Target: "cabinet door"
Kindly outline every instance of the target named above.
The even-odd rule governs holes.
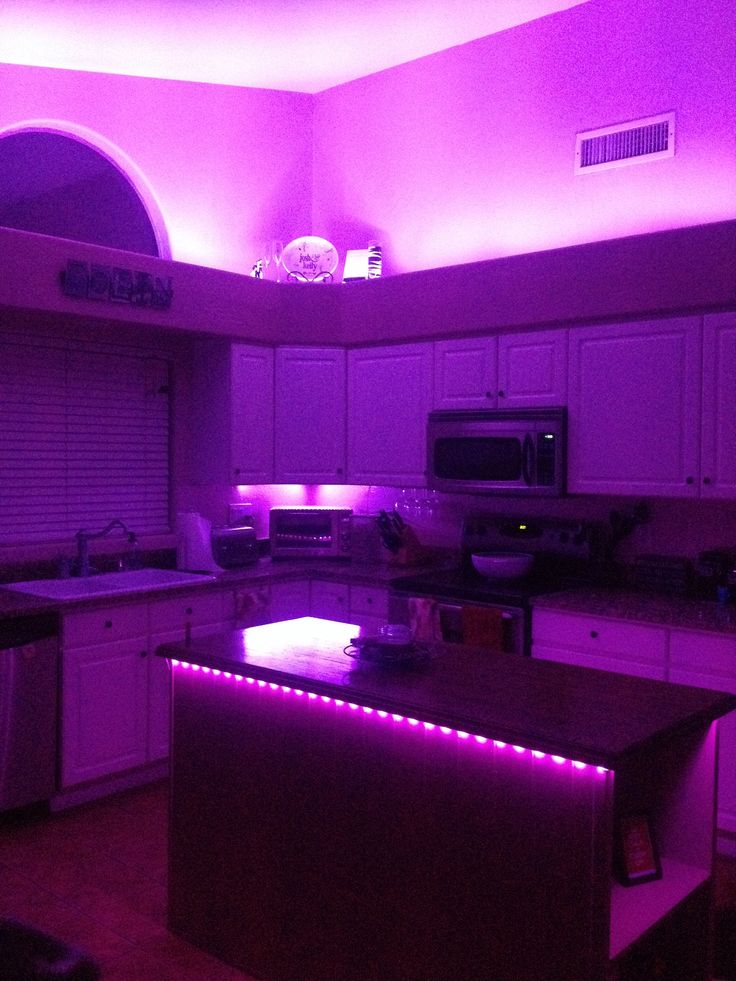
[[[425,485],[426,453],[426,420],[432,404],[432,374],[433,360],[431,343],[412,344],[352,350],[348,352],[348,466],[350,483],[420,486]]]
[[[308,580],[294,580],[296,581],[275,582],[271,583],[269,619],[274,622],[306,616],[310,614],[310,584]]]
[[[692,497],[697,494],[700,405],[699,365],[700,319],[682,318],[664,321],[574,329],[570,331],[569,452],[568,488],[571,492]]]
[[[310,609],[313,616],[344,622],[351,622],[349,618],[350,600],[350,592],[348,584],[319,580],[312,580],[310,586]]]
[[[275,481],[287,483],[343,483],[345,479],[346,393],[345,350],[335,348],[279,348],[276,352],[275,385]]]
[[[498,343],[495,336],[434,342],[434,407],[438,409],[495,408],[498,402],[497,349]]]
[[[274,464],[274,356],[273,349],[251,345],[233,344],[231,348],[230,378],[231,416],[231,484],[269,483],[273,482]]]
[[[498,339],[498,406],[503,407],[563,406],[567,404],[567,330],[556,330],[500,335]]]
[[[148,639],[143,637],[65,651],[63,657],[61,727],[61,784],[64,788],[143,764],[147,761],[147,671]]]
[[[736,639],[731,636],[721,636],[693,631],[671,630],[670,635],[670,661],[669,680],[673,682],[729,692],[736,694]],[[736,713],[732,713],[719,721],[718,823],[718,828],[736,834]]]
[[[734,393],[736,389],[736,313],[707,315],[704,319],[703,344],[702,428],[700,494],[704,497],[736,497],[736,413],[734,409]]]

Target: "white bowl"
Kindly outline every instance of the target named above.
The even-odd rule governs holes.
[[[496,579],[509,579],[522,577],[528,573],[532,567],[534,556],[529,553],[495,551],[497,552],[482,552],[470,554],[473,566],[478,573],[487,578]]]

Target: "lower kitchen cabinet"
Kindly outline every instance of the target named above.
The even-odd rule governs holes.
[[[273,622],[305,616],[310,610],[310,584],[308,580],[292,580],[294,581],[275,582],[271,584],[270,597],[269,620]]]
[[[633,675],[663,681],[666,671],[667,629],[617,620],[535,608],[532,620],[532,657]]]
[[[669,681],[724,691],[736,694],[736,637],[696,631],[672,630],[670,634]],[[718,821],[718,828],[736,835],[736,713],[732,713],[719,721]]]
[[[62,789],[141,765],[147,761],[148,649],[148,626],[147,603],[68,614],[62,620],[61,748],[60,784]]]
[[[312,579],[311,584],[310,612],[314,616],[357,624],[364,633],[372,633],[385,623],[388,615],[388,593],[386,589],[370,586]]]
[[[158,644],[216,631],[223,625],[223,592],[206,592],[70,613],[62,616],[61,748],[60,790],[105,777],[109,777],[168,757],[169,750],[170,695],[167,663],[152,656]]]

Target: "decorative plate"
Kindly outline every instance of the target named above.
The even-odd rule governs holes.
[[[338,264],[338,254],[334,246],[328,241],[320,237],[312,236],[303,236],[288,243],[283,250],[283,265],[292,280],[312,282],[317,281],[330,281]]]

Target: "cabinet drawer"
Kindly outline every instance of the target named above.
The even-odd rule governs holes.
[[[387,590],[368,586],[352,585],[350,589],[350,609],[351,615],[358,614],[372,616],[384,620],[388,615],[388,595]]]
[[[148,631],[148,608],[146,603],[118,606],[81,611],[64,615],[62,622],[62,644],[65,650],[113,642],[139,636],[146,636]]]
[[[341,620],[345,621],[349,615],[350,592],[348,584],[319,580],[312,580],[310,586],[310,602],[311,612],[314,616]]]
[[[193,626],[221,622],[223,617],[223,596],[221,592],[208,592],[203,594],[186,595],[154,601],[150,604],[150,628],[152,633],[157,633],[189,623]]]
[[[590,653],[612,653],[633,661],[662,664],[663,669],[667,648],[667,630],[624,621],[593,617],[564,614],[554,611],[534,610],[532,620],[533,642],[551,646],[584,650]]]
[[[723,678],[725,683],[730,682],[732,691],[736,680],[736,638],[688,631],[674,630],[670,632],[670,672],[686,671],[692,673],[712,676],[708,687],[718,688],[717,680]]]

